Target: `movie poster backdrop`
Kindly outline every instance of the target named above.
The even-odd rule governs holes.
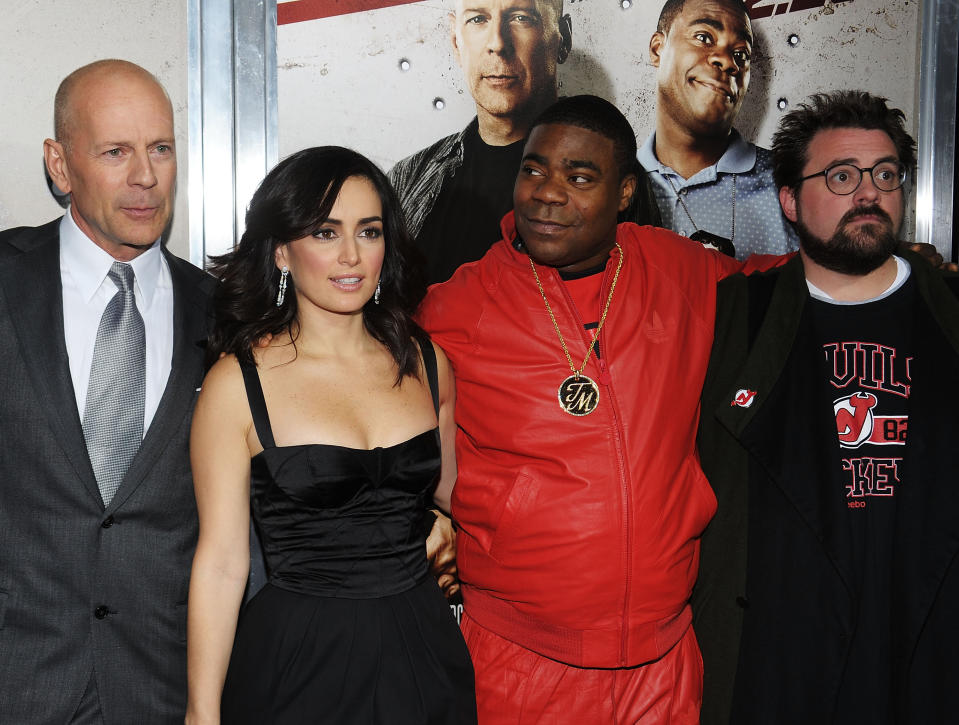
[[[455,0],[431,0],[413,3],[389,0],[279,0],[277,37],[280,157],[314,144],[339,144],[357,148],[388,170],[396,161],[465,126],[475,114],[472,99],[451,53],[449,15]],[[919,4],[913,0],[853,0],[835,3],[824,0],[747,0],[756,39],[749,92],[736,125],[746,138],[767,147],[782,111],[814,92],[855,87],[882,95],[904,111],[911,129],[916,127]],[[558,73],[560,96],[591,92],[616,103],[633,124],[640,144],[655,127],[655,70],[649,63],[648,45],[662,5],[661,0],[565,0],[563,11],[571,16],[573,49]]]
[[[475,104],[452,53],[449,15],[456,0],[413,2],[391,0],[279,0],[277,43],[279,125],[278,142],[280,158],[304,147],[327,144],[345,145],[368,155],[386,172],[399,160],[465,127],[475,115]],[[916,123],[919,3],[909,0],[831,2],[827,0],[747,0],[755,39],[749,89],[736,125],[746,139],[767,147],[782,113],[815,91],[860,88],[886,97],[906,113],[908,127],[915,133]],[[572,50],[558,70],[558,95],[595,94],[614,102],[632,122],[640,145],[655,128],[655,70],[650,63],[648,47],[662,4],[659,0],[565,0],[562,6],[572,25]],[[911,238],[913,225],[910,219],[903,234]],[[453,604],[458,619],[462,604]]]

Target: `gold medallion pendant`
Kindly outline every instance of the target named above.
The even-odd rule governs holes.
[[[595,410],[599,402],[599,390],[597,384],[587,376],[581,374],[568,376],[558,388],[558,396],[560,405],[563,410],[571,415],[580,416],[587,415]]]
[[[614,243],[619,252],[619,258],[608,296],[594,336],[587,348],[586,355],[581,366],[577,369],[574,365],[569,351],[538,275],[535,264],[530,257],[530,263],[534,278],[564,353],[572,374],[561,383],[558,390],[558,401],[563,411],[574,416],[584,416],[593,412],[599,404],[599,389],[597,384],[583,372],[587,365],[605,322],[623,263],[624,257],[621,245]]]

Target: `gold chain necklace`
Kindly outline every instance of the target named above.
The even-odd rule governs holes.
[[[579,416],[587,415],[595,410],[599,401],[599,389],[595,382],[583,373],[597,342],[607,316],[624,259],[623,251],[619,243],[614,243],[619,252],[619,259],[608,296],[596,331],[587,349],[586,355],[579,369],[575,367],[569,351],[547,298],[532,258],[530,262],[535,280],[571,370],[573,374],[563,381],[558,390],[558,396],[560,407],[569,414]]]

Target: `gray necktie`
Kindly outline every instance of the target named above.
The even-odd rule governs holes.
[[[83,430],[89,455],[104,505],[110,503],[139,448],[143,433],[145,384],[145,333],[143,320],[136,306],[134,291],[134,272],[129,264],[114,262],[108,275],[119,289],[109,302],[100,321],[95,344],[83,420]]]

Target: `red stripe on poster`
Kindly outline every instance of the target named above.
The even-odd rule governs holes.
[[[418,0],[294,0],[279,3],[277,7],[277,24],[281,25],[365,11],[413,3]]]
[[[825,7],[827,0],[745,0],[750,18],[754,20],[773,16]],[[852,0],[837,0],[841,2],[852,2]]]

